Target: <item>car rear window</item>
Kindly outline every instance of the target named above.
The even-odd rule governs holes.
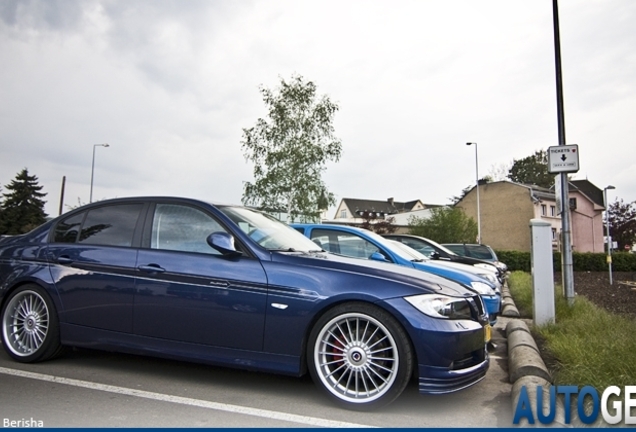
[[[129,247],[132,245],[133,237],[138,218],[143,206],[142,204],[124,204],[96,208],[89,211],[83,224],[79,237],[78,242],[85,244]]]

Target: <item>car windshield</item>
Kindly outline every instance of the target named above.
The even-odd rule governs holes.
[[[434,247],[439,249],[450,255],[456,256],[457,254],[451,250],[444,246],[430,239],[427,239],[427,242]]]
[[[254,241],[261,246],[269,250],[274,250],[294,252],[312,252],[321,251],[314,242],[287,225],[271,216],[261,212],[242,207],[234,207],[229,206],[218,208],[228,217],[244,232]]]
[[[488,246],[482,245],[466,245],[466,247],[472,257],[485,260],[497,260],[496,256],[492,250]]]
[[[429,258],[423,254],[407,245],[404,244],[398,241],[392,240],[386,240],[393,248],[395,252],[396,249],[401,252],[402,256],[406,256],[410,261],[422,262],[423,261],[429,261]]]

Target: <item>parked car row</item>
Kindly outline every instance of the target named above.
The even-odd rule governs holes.
[[[461,390],[482,380],[490,364],[486,346],[492,333],[484,300],[497,295],[494,282],[479,275],[437,265],[425,259],[414,258],[398,247],[384,248],[386,240],[369,235],[375,242],[327,231],[311,240],[296,230],[263,213],[240,206],[217,205],[193,199],[165,197],[135,197],[101,201],[77,208],[23,235],[0,239],[0,319],[2,346],[13,360],[29,364],[58,356],[66,346],[85,347],[299,376],[309,373],[319,388],[334,402],[349,409],[368,410],[389,403],[400,395],[412,377],[417,377],[420,393],[437,394]]]
[[[495,324],[502,307],[501,292],[502,285],[498,278],[498,271],[492,265],[484,263],[482,267],[449,261],[436,261],[431,259],[403,242],[398,241],[400,237],[392,236],[383,237],[365,229],[342,225],[320,224],[291,224],[294,228],[312,240],[324,250],[337,254],[352,257],[392,263],[421,270],[428,273],[447,278],[460,283],[480,294],[488,312],[491,325]]]
[[[489,246],[479,244],[475,245],[469,244],[439,244],[432,240],[419,236],[404,234],[389,234],[384,236],[390,239],[399,241],[407,245],[432,259],[437,260],[456,262],[473,266],[490,269],[497,272],[500,282],[504,283],[507,273],[507,266],[503,263],[499,262],[495,253]]]

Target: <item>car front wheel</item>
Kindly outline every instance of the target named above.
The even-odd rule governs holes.
[[[56,355],[61,349],[57,316],[53,305],[45,291],[36,285],[26,285],[11,293],[2,311],[1,319],[2,327],[2,343],[8,354],[16,361],[27,363],[46,360]]]
[[[413,355],[409,340],[404,330],[390,314],[375,306],[364,303],[347,303],[335,307],[322,316],[311,333],[308,346],[308,364],[313,380],[335,401],[346,408],[357,410],[368,410],[380,407],[391,402],[399,396],[407,385],[413,371]]]

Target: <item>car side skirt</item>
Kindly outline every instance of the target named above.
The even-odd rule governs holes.
[[[269,372],[293,376],[302,376],[301,361],[299,356],[284,355],[261,352],[247,351],[166,340],[91,328],[65,323],[60,323],[61,341],[63,345],[155,357],[255,371]]]

